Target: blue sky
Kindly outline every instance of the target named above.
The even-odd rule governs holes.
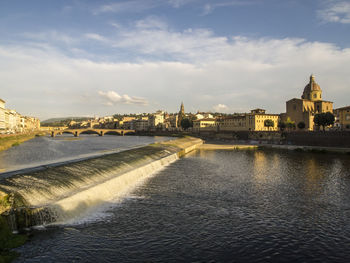
[[[285,100],[300,97],[311,73],[316,74],[316,80],[323,90],[323,97],[334,102],[336,108],[350,104],[350,1],[342,0],[141,0],[122,1],[44,0],[2,0],[0,4],[0,97],[7,102],[7,107],[15,109],[22,114],[37,116],[42,119],[65,116],[103,116],[115,113],[144,112],[153,112],[160,109],[170,112],[178,111],[180,103],[184,101],[186,111],[198,111],[246,112],[255,107],[264,108],[273,113],[285,112]]]

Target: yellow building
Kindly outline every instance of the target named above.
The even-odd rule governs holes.
[[[0,130],[5,130],[6,126],[5,117],[5,101],[1,99],[0,100]]]
[[[286,102],[286,118],[290,118],[296,125],[300,122],[305,122],[305,129],[310,130],[314,130],[315,126],[313,121],[314,119],[314,115],[318,113],[329,112],[333,113],[333,102],[329,101],[322,100],[322,91],[319,85],[316,83],[314,75],[311,75],[309,83],[305,86],[304,91],[300,99],[294,98]]]
[[[336,125],[342,130],[350,130],[350,106],[346,106],[348,107],[344,107],[336,109],[334,111],[336,118]]]
[[[193,123],[193,130],[194,132],[207,131],[217,131],[217,123],[215,119],[213,118],[203,118],[205,119],[194,120]]]
[[[279,114],[266,114],[266,111],[262,109],[254,109],[249,113],[239,114],[235,114],[235,115],[222,118],[219,121],[219,130],[222,131],[278,131]],[[273,121],[273,127],[265,127],[265,120],[269,120]]]

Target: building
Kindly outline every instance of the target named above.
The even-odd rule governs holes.
[[[285,118],[289,118],[294,121],[296,125],[300,122],[305,122],[305,130],[315,130],[314,119],[314,115],[318,113],[329,112],[333,113],[333,102],[329,101],[322,100],[322,91],[319,85],[316,83],[314,75],[311,75],[309,83],[305,87],[301,99],[294,98],[286,102],[286,113]]]
[[[5,116],[5,101],[1,99],[0,100],[0,131],[4,131],[6,129]]]
[[[218,123],[217,123],[216,119],[212,118],[202,118],[204,119],[194,120],[193,123],[193,130],[194,132],[207,131],[217,131],[217,127]]]
[[[150,115],[148,120],[148,124],[151,129],[160,128],[161,128],[163,123],[164,123],[164,112],[159,110],[154,114]]]
[[[347,107],[338,108],[334,110],[336,121],[335,125],[341,129],[342,130],[350,130],[350,106],[345,106]]]
[[[177,127],[181,127],[181,122],[184,117],[185,117],[185,114],[184,105],[182,101],[180,108],[180,110],[178,116],[178,120]]]
[[[147,119],[140,118],[142,119],[140,119],[134,120],[133,123],[133,129],[137,131],[147,131],[149,127],[148,117]]]
[[[202,119],[204,118],[209,119],[213,118],[213,115],[210,113],[200,112],[198,111],[195,115],[195,116],[197,120]]]
[[[234,116],[223,117],[218,120],[219,122],[218,129],[221,131],[278,131],[279,115],[277,114],[267,114],[264,109],[253,109],[250,113],[236,114],[232,115]],[[273,123],[273,127],[265,127],[265,121],[270,119]]]

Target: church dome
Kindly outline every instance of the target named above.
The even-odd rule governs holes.
[[[309,98],[311,96],[309,96],[312,91],[322,91],[320,87],[316,82],[315,80],[315,76],[313,75],[311,75],[310,78],[310,82],[305,86],[302,98],[305,99]]]
[[[305,86],[304,91],[304,92],[317,91],[321,91],[321,89],[319,85],[315,82],[315,77],[316,76],[312,75],[310,77],[310,82]]]

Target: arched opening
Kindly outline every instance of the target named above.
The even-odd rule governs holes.
[[[135,135],[135,132],[133,131],[126,131],[125,130],[124,135]]]
[[[116,135],[120,136],[121,135],[120,132],[116,131],[109,131],[105,132],[105,135]]]
[[[79,133],[80,134],[95,135],[100,135],[98,131],[90,130],[85,130]]]
[[[63,134],[70,134],[75,135],[75,132],[71,131],[62,131],[61,133],[57,133],[56,135]]]

